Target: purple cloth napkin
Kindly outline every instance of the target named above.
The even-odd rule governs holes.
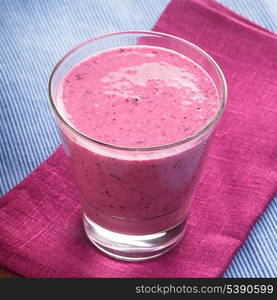
[[[185,238],[174,250],[152,261],[136,263],[121,262],[107,257],[94,248],[87,239],[82,227],[81,210],[75,185],[70,173],[67,159],[61,147],[26,179],[0,200],[0,264],[24,276],[31,277],[217,277],[223,274],[233,256],[242,244],[249,232],[276,192],[277,174],[277,141],[276,137],[277,89],[276,81],[277,75],[277,39],[275,35],[231,12],[222,6],[211,0],[172,0],[153,29],[182,37],[200,46],[215,58],[225,73],[229,89],[229,103],[216,131],[197,191],[195,195]]]

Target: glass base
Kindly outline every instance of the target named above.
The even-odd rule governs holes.
[[[106,229],[91,221],[85,214],[83,218],[85,231],[89,239],[99,250],[112,257],[120,260],[129,261],[140,261],[152,259],[161,255],[169,251],[180,242],[184,234],[186,226],[186,219],[175,227],[158,233],[143,235],[130,235],[117,233]]]

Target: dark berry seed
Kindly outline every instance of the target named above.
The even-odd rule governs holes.
[[[114,174],[110,173],[112,174],[109,174],[110,176],[115,178],[119,181],[121,181],[121,179],[118,175]]]

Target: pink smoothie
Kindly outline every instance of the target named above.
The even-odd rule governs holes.
[[[176,52],[157,47],[143,46],[130,46],[132,47],[117,48],[97,53],[88,59],[73,67],[65,77],[60,87],[57,108],[69,124],[84,135],[103,143],[119,146],[140,148],[167,145],[185,139],[203,128],[215,115],[219,106],[218,96],[214,83],[205,71],[192,61]],[[75,176],[81,192],[82,203],[86,217],[100,226],[115,232],[133,234],[146,234],[158,232],[175,226],[186,219],[191,200],[191,196],[196,182],[200,159],[206,144],[206,138],[190,147],[176,151],[156,150],[155,155],[136,155],[127,151],[121,151],[120,155],[98,150],[81,142],[65,131],[64,137]]]

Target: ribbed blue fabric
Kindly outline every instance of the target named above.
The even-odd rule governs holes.
[[[60,143],[60,139],[50,109],[47,91],[48,79],[55,64],[65,53],[78,44],[97,35],[113,31],[136,29],[151,29],[151,28],[170,0],[81,0],[77,1],[59,0],[40,1],[36,0],[23,1],[19,0],[1,0],[0,5],[0,131],[0,195],[4,194],[23,179],[55,150]],[[277,196],[253,229],[244,245],[236,255],[225,274],[224,277],[276,277],[277,273],[276,225],[277,207]],[[277,33],[277,2],[270,0],[259,1],[245,0],[220,0],[221,3],[265,27]]]

